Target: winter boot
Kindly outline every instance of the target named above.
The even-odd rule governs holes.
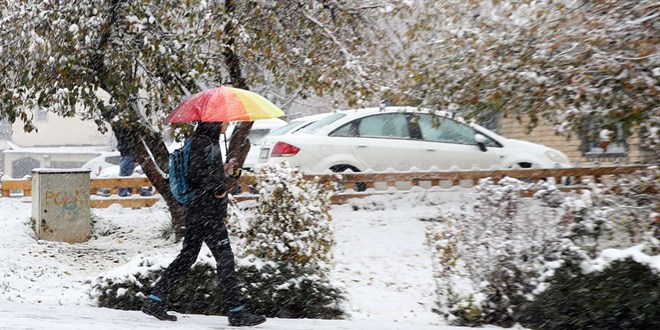
[[[142,306],[141,311],[146,314],[153,316],[160,320],[175,321],[177,320],[177,316],[166,314],[166,306],[164,302],[157,296],[152,294],[147,297]]]
[[[266,321],[266,317],[262,315],[256,315],[249,312],[245,310],[243,306],[239,306],[231,309],[229,315],[228,314],[229,325],[238,327],[243,326],[252,326],[260,324]]]

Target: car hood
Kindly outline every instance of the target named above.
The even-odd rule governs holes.
[[[539,153],[543,153],[549,150],[552,150],[552,148],[539,144],[527,141],[506,138],[500,137],[498,141],[506,147],[513,149],[511,150],[518,149],[521,151],[530,152],[538,151]]]
[[[568,157],[562,152],[556,149],[539,144],[521,140],[504,138],[498,141],[506,147],[506,148],[515,153],[519,152],[521,153],[533,155],[541,162],[548,162],[545,166],[549,166],[549,163],[553,163],[553,167],[559,167],[564,168],[573,167]],[[547,154],[550,151],[555,154],[563,156],[566,161],[558,161],[557,159],[553,159]]]

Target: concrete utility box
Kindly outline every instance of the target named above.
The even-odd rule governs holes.
[[[90,192],[90,171],[86,169],[33,169],[32,174],[32,216],[35,222],[35,229],[38,239],[76,243],[88,241],[91,235]]]

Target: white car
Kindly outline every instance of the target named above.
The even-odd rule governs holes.
[[[461,118],[452,118],[451,114],[438,111],[433,113],[413,107],[389,107],[383,109],[375,108],[339,111],[302,129],[295,134],[281,135],[269,150],[262,149],[261,157],[269,163],[288,162],[303,169],[308,173],[341,172],[348,170],[356,172],[370,170],[377,171],[396,170],[400,171],[421,170],[540,168],[572,167],[568,157],[560,151],[538,144],[506,138],[478,125],[466,122]]]
[[[256,146],[260,144],[262,139],[272,131],[287,125],[287,122],[281,119],[273,118],[272,119],[260,120],[254,122],[247,138],[248,138],[251,144],[251,149],[259,149]],[[225,136],[221,136],[221,149],[224,157],[226,157],[226,147],[227,147],[234,129],[235,129],[235,124],[229,127]],[[249,152],[243,166],[244,169],[251,169],[258,160],[258,151],[251,154]]]
[[[83,165],[81,167],[90,170],[90,177],[94,178],[98,177],[103,171],[109,168],[116,166],[118,167],[120,162],[120,154],[117,150],[112,152],[105,152],[98,156],[92,159]]]
[[[323,113],[319,114],[311,115],[298,118],[291,121],[286,125],[272,131],[262,139],[260,144],[256,146],[253,145],[248,154],[246,161],[246,163],[257,167],[260,165],[255,162],[266,163],[268,159],[270,150],[278,137],[287,134],[292,134],[323,118],[330,116],[333,113]],[[252,166],[246,168],[251,170]]]
[[[119,178],[120,168],[119,166],[109,166],[101,171],[97,178]],[[144,176],[144,173],[139,165],[137,165],[134,170],[132,175],[130,176]]]

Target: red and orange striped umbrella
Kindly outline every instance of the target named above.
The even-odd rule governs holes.
[[[250,91],[231,87],[222,86],[198,93],[193,95],[180,104],[165,120],[169,123],[198,121],[209,122],[221,122],[252,121],[279,117],[284,115],[283,111],[272,103],[260,95]]]

